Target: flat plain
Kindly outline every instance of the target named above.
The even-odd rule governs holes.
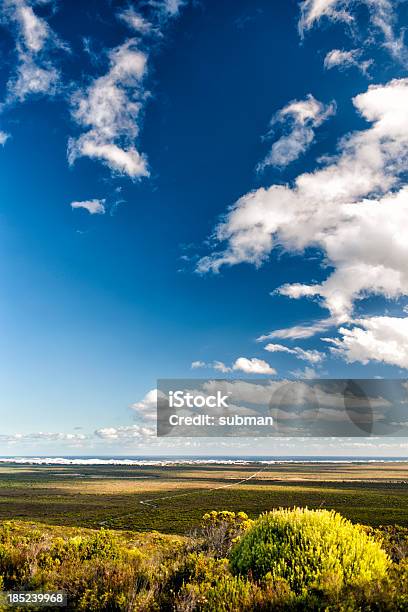
[[[335,509],[354,522],[359,522],[374,526],[396,524],[408,527],[408,462],[400,463],[302,463],[265,465],[257,464],[241,465],[219,464],[148,466],[57,466],[1,464],[0,469],[0,520],[14,519],[40,521],[45,524],[95,528],[102,527],[124,530],[147,531],[157,530],[164,533],[185,534],[196,526],[204,513],[210,510],[243,511],[256,518],[261,512],[281,507],[306,506],[310,508]]]

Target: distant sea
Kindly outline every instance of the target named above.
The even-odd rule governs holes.
[[[205,464],[250,465],[256,464],[261,465],[268,465],[294,463],[333,463],[337,464],[352,463],[401,463],[408,462],[408,457],[340,456],[215,456],[105,456],[4,456],[0,456],[0,463],[7,464],[46,465],[95,465],[152,466],[195,465]]]

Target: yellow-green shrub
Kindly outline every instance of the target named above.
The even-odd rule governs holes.
[[[245,574],[257,579],[269,574],[274,579],[281,578],[286,579],[293,590],[300,593],[305,587],[322,585],[337,591],[344,584],[361,584],[384,576],[390,563],[387,555],[380,545],[360,528],[333,511],[319,510],[312,511],[307,509],[297,508],[292,510],[284,509],[278,510],[262,515],[237,543],[231,551],[230,561],[233,572],[237,574]]]

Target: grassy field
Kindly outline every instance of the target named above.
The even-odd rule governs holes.
[[[395,524],[408,526],[408,463],[388,464],[365,464],[284,464],[265,467],[253,465],[249,466],[214,465],[153,467],[105,466],[18,466],[4,463],[0,468],[0,519],[36,520],[46,524],[96,528],[101,526],[123,530],[150,531],[155,530],[165,533],[185,534],[191,530],[208,510],[246,511],[253,518],[263,511],[279,507],[306,506],[310,508],[335,509],[353,521],[373,526]]]

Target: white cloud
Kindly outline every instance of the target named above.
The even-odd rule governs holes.
[[[161,37],[168,21],[177,15],[184,2],[177,0],[151,0],[147,4],[148,20],[131,7],[118,12],[116,16],[127,24],[138,36],[130,39],[109,52],[109,68],[106,74],[95,79],[87,88],[78,90],[72,98],[72,115],[78,124],[88,130],[77,138],[70,138],[68,146],[68,160],[71,165],[81,156],[99,160],[109,167],[112,172],[126,175],[134,180],[150,176],[146,156],[134,145],[140,131],[141,116],[150,93],[146,91],[144,81],[148,71],[149,50],[152,41]],[[139,50],[143,37],[143,51]],[[143,36],[150,36],[150,40],[146,41]]]
[[[73,117],[80,124],[89,130],[76,139],[71,138],[69,142],[68,157],[71,164],[79,157],[84,156],[101,160],[114,171],[125,174],[132,178],[138,178],[149,175],[145,157],[137,151],[133,143],[139,132],[138,122],[146,94],[143,87],[143,82],[147,69],[147,56],[137,48],[137,39],[132,39],[112,50],[109,55],[109,71],[103,76],[98,78],[85,90],[77,91],[73,98]]]
[[[324,64],[325,69],[330,69],[337,67],[341,69],[345,69],[351,67],[355,67],[360,70],[364,74],[368,74],[368,70],[374,60],[361,60],[361,51],[357,49],[346,51],[338,49],[333,49],[325,55]]]
[[[229,367],[224,364],[223,362],[219,361],[214,361],[211,365],[212,368],[223,373],[227,373],[232,371],[232,368]]]
[[[20,433],[10,434],[0,434],[0,440],[9,443],[30,442],[37,441],[46,442],[61,441],[77,443],[87,440],[88,436],[81,434],[58,432],[40,432],[24,434]]]
[[[318,333],[325,331],[335,324],[335,320],[329,318],[327,319],[320,320],[308,325],[297,325],[287,328],[275,330],[268,333],[257,338],[257,341],[260,342],[271,339],[306,339],[312,337]]]
[[[276,370],[271,367],[267,362],[260,359],[254,358],[250,359],[243,357],[239,357],[234,363],[232,367],[234,371],[238,370],[250,374],[276,374]]]
[[[214,370],[218,370],[216,371],[225,374],[228,372],[232,372],[232,368],[231,368],[226,365],[221,361],[212,361],[208,363],[204,361],[193,361],[191,365],[191,370],[197,370],[200,368],[206,368]]]
[[[52,65],[47,63],[45,67],[37,64],[30,55],[20,54],[20,63],[17,68],[15,78],[9,82],[9,86],[11,95],[11,99],[15,99],[21,102],[25,100],[28,95],[43,94],[54,95],[57,90],[59,76],[58,72]]]
[[[226,366],[223,362],[216,360],[212,361],[214,362],[194,361],[192,362],[191,367],[193,369],[197,369],[204,368],[213,369],[220,372],[225,373],[231,372],[233,368]]]
[[[21,102],[31,95],[41,94],[46,95],[53,95],[57,90],[59,79],[59,73],[49,57],[49,52],[54,48],[67,49],[61,42],[49,26],[46,20],[35,13],[31,4],[25,0],[3,0],[1,11],[2,20],[8,25],[16,37],[16,50],[18,61],[15,73],[8,82],[7,102],[11,103],[17,100]]]
[[[286,126],[286,133],[273,144],[269,152],[265,158],[257,167],[257,171],[262,171],[265,167],[270,166],[284,167],[295,160],[309,148],[313,141],[315,136],[314,129],[320,126],[329,117],[335,113],[335,106],[333,103],[326,105],[318,101],[310,93],[305,100],[293,100],[282,109],[275,114],[270,123],[271,130],[268,135],[268,138],[273,133],[275,124],[282,124]]]
[[[152,29],[152,24],[148,21],[139,13],[132,7],[128,7],[127,9],[123,11],[118,14],[119,19],[123,20],[129,27],[140,34],[145,34],[149,33]]]
[[[169,18],[174,17],[178,15],[180,10],[187,2],[187,0],[150,0],[149,3],[153,8],[157,10],[160,17],[165,20]]]
[[[380,32],[384,41],[383,45],[387,48],[391,55],[399,59],[406,58],[406,50],[403,41],[403,32],[396,36],[395,30],[396,14],[398,3],[392,0],[304,0],[301,4],[301,16],[299,22],[299,30],[302,35],[324,17],[332,21],[342,21],[350,24],[355,23],[355,17],[352,10],[359,4],[364,5],[368,11],[370,23],[374,32]]]
[[[348,0],[304,0],[301,4],[301,16],[299,22],[299,29],[302,34],[313,26],[318,21],[323,17],[333,20],[337,20],[349,22],[353,19],[347,9],[349,3]]]
[[[206,362],[205,362],[198,360],[197,361],[193,361],[191,364],[191,369],[195,369],[204,368],[207,366]]]
[[[156,433],[154,429],[137,425],[130,425],[132,426],[110,427],[102,428],[95,430],[95,435],[99,438],[109,441],[126,440],[132,441],[133,440],[145,440],[154,437]]]
[[[9,134],[2,131],[0,131],[0,144],[2,147],[6,143],[9,138],[10,135]]]
[[[319,376],[315,369],[307,366],[302,370],[298,369],[291,372],[291,374],[294,378],[308,380],[318,379],[320,377]]]
[[[79,209],[81,208],[87,210],[91,214],[105,214],[105,199],[91,199],[93,200],[81,201],[75,201],[71,203],[72,209]]]
[[[22,0],[6,0],[6,5],[15,7],[15,19],[19,22],[21,29],[21,33],[27,48],[32,52],[36,53],[42,49],[50,35],[50,31],[48,25],[45,20],[38,17],[34,12],[31,6]]]
[[[371,86],[368,91],[355,97],[354,104],[363,117],[372,123],[371,128],[346,136],[340,143],[338,156],[314,172],[298,175],[293,186],[273,185],[269,189],[261,188],[244,196],[233,205],[214,233],[215,240],[227,246],[222,250],[200,260],[197,268],[199,272],[218,271],[221,266],[249,262],[258,266],[265,262],[275,247],[298,254],[308,247],[318,247],[324,254],[325,260],[334,270],[322,284],[287,284],[277,290],[283,295],[296,299],[302,297],[318,297],[330,312],[334,320],[342,323],[350,318],[355,300],[374,294],[392,298],[408,295],[408,243],[405,230],[408,222],[408,186],[401,186],[400,176],[407,170],[408,144],[408,79],[399,79],[382,86]]]
[[[324,354],[316,350],[307,350],[297,347],[292,348],[279,344],[269,343],[264,347],[266,351],[274,353],[275,352],[283,352],[294,355],[297,358],[315,364],[319,363],[325,358]]]
[[[215,360],[208,363],[200,361],[193,362],[191,368],[206,368],[213,369],[224,374],[239,370],[247,373],[274,374],[277,372],[266,362],[256,358],[249,359],[241,357],[235,361],[231,367],[226,365],[223,361]]]
[[[299,381],[277,380],[269,380],[264,384],[259,384],[254,381],[232,380],[223,382],[223,392],[228,393],[231,401],[238,403],[261,404],[273,405],[278,407],[291,409],[297,406],[317,406],[329,408],[344,409],[344,389],[348,381],[339,381],[336,385],[321,383],[312,385]],[[389,407],[391,402],[380,396],[369,398],[371,406],[377,410]],[[356,395],[349,395],[349,405],[354,408],[361,406],[366,400]],[[204,387],[208,394],[213,392],[219,388],[217,381],[208,381]]]
[[[150,421],[155,421],[157,416],[157,403],[158,393],[161,393],[156,389],[152,389],[145,395],[143,399],[133,404],[131,407],[136,413],[140,417],[145,420]]]
[[[350,362],[359,362],[366,364],[370,361],[375,361],[397,366],[408,369],[408,317],[401,318],[395,317],[379,316],[360,319],[355,320],[355,327],[349,328],[342,327],[338,330],[342,338],[324,338],[325,341],[333,345],[331,349],[332,353],[341,357]]]

